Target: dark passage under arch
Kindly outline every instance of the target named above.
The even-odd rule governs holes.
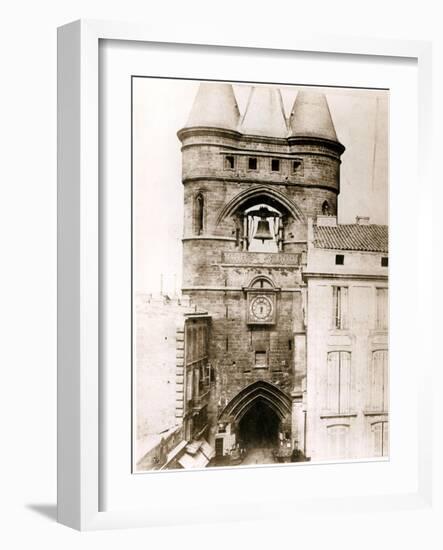
[[[241,446],[247,448],[255,447],[268,448],[274,447],[278,443],[278,438],[280,419],[273,409],[262,400],[257,399],[242,417],[239,423],[239,438]]]

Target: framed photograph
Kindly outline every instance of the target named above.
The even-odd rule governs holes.
[[[432,192],[428,176],[430,47],[427,43],[308,38],[258,43],[189,43],[189,37],[160,37],[138,25],[84,21],[59,28],[59,176],[58,520],[78,530],[269,517],[330,508],[371,510],[430,507],[432,486],[429,381],[433,359],[422,317],[431,315],[423,266],[432,252],[418,246],[419,235],[431,228],[420,201]]]

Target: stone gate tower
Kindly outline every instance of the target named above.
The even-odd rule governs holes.
[[[303,396],[306,375],[304,286],[302,272],[306,261],[308,218],[323,214],[336,215],[340,161],[344,148],[338,140],[324,94],[306,90],[298,92],[289,119],[285,116],[280,89],[261,86],[252,87],[244,116],[240,114],[232,86],[225,83],[201,83],[187,123],[177,134],[182,144],[184,199],[183,271],[182,291],[212,316],[212,325],[209,358],[216,381],[213,391],[192,407],[208,407],[209,437],[220,455],[238,442],[248,445],[250,438],[263,437],[273,444],[303,450],[305,429]],[[192,386],[199,381],[187,379],[185,400],[192,402]],[[267,427],[264,431],[253,424],[258,422]]]

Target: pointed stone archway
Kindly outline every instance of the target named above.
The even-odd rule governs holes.
[[[292,399],[281,388],[269,382],[261,380],[253,383],[244,388],[226,405],[219,418],[219,423],[230,423],[232,431],[236,433],[238,442],[247,447],[275,447],[278,443],[279,432],[291,429]]]
[[[270,407],[282,421],[292,412],[292,401],[290,396],[279,387],[267,381],[261,380],[248,385],[244,388],[233,398],[229,402],[223,410],[219,418],[219,422],[239,422],[243,416],[256,401],[260,400]]]

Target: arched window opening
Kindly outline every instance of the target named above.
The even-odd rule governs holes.
[[[195,218],[194,216],[195,233],[200,236],[203,232],[204,226],[204,198],[200,193],[195,200]]]
[[[389,450],[389,426],[388,421],[381,421],[373,423],[371,426],[372,438],[372,455],[375,457],[379,457],[388,456]]]
[[[335,424],[327,427],[327,450],[328,458],[333,459],[344,459],[349,457],[349,425],[345,424]]]
[[[322,205],[322,214],[324,215],[328,215],[328,216],[332,214],[330,205],[328,201],[326,200],[325,200]]]

